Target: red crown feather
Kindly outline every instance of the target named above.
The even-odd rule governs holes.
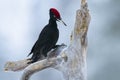
[[[60,19],[60,17],[61,19],[60,14],[57,9],[53,8],[51,8],[50,11],[53,12],[56,17],[56,18]]]

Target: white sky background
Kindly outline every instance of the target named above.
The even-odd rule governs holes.
[[[69,0],[64,1],[60,0],[0,0],[0,50],[0,59],[1,59],[0,63],[0,68],[1,72],[0,73],[0,78],[3,80],[19,80],[20,77],[22,72],[13,73],[13,72],[6,73],[2,71],[5,62],[11,60],[18,60],[26,58],[26,57],[30,51],[33,45],[37,39],[42,28],[48,23],[49,17],[49,10],[52,6],[56,8],[60,11],[62,19],[65,21],[68,26],[64,26],[63,24],[59,23],[58,22],[58,27],[60,31],[60,37],[58,43],[59,44],[64,43],[68,45],[69,43],[69,36],[74,25],[76,11],[79,7],[79,0],[71,0],[71,2],[69,2]],[[100,77],[98,72],[103,70],[105,66],[105,64],[108,64],[109,60],[106,59],[114,54],[109,50],[112,49],[112,45],[115,45],[118,50],[120,46],[116,44],[119,41],[113,42],[115,41],[111,40],[108,41],[108,37],[104,36],[103,32],[104,33],[109,27],[105,27],[107,22],[111,20],[110,18],[116,19],[117,17],[111,13],[109,15],[106,13],[110,13],[111,9],[109,9],[107,5],[112,6],[108,4],[110,4],[110,0],[88,0],[89,2],[89,7],[92,18],[89,28],[88,36],[89,42],[88,53],[88,74],[89,80],[93,80],[95,76]],[[50,77],[52,79],[50,80],[61,80],[57,74],[61,74],[56,71],[55,73],[50,69],[48,70],[43,71],[43,73],[36,74],[33,78],[36,80],[39,78],[42,80],[49,80]],[[118,58],[117,54],[116,56],[116,60],[110,61],[115,63],[115,62]],[[57,76],[58,79],[54,79],[54,75]],[[106,80],[106,78],[104,79],[100,78],[98,79],[105,80]],[[112,9],[113,11],[117,11],[116,9]],[[113,44],[109,44],[110,41]],[[108,74],[107,76],[103,76],[105,77],[109,76]],[[106,45],[106,43],[108,44],[110,45]],[[104,10],[108,9],[107,10],[107,11]],[[46,76],[48,77],[43,77]]]

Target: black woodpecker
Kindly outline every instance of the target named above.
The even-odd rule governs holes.
[[[62,20],[59,12],[55,8],[51,8],[49,11],[49,13],[50,17],[49,22],[43,29],[40,34],[38,39],[32,48],[30,54],[29,52],[28,56],[32,54],[32,57],[29,59],[32,61],[28,62],[28,64],[33,63],[39,60],[40,58],[41,60],[41,56],[47,57],[47,53],[52,49],[53,49],[57,47],[56,43],[57,43],[59,36],[59,30],[58,30],[56,21],[60,21],[59,22],[61,21],[66,27],[66,25]]]

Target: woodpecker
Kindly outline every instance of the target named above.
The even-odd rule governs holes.
[[[38,39],[32,48],[30,54],[29,52],[28,56],[32,54],[32,57],[30,58],[30,62],[28,62],[28,64],[31,63],[33,63],[39,60],[39,58],[40,60],[42,56],[47,57],[47,53],[52,49],[56,48],[58,46],[56,44],[58,40],[59,36],[59,31],[57,27],[57,22],[56,24],[57,20],[59,23],[61,21],[66,27],[66,25],[62,20],[62,19],[58,10],[54,8],[50,8],[49,13],[50,16],[49,23],[44,27],[39,36]]]

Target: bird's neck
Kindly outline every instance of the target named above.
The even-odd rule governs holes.
[[[49,20],[49,25],[51,25],[57,27],[57,25],[56,20],[55,20],[51,18]]]

